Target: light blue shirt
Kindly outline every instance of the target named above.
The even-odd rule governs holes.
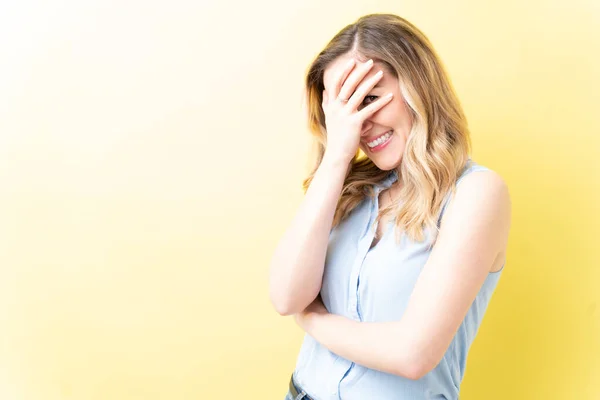
[[[432,236],[429,230],[425,231],[426,240],[422,242],[411,241],[404,233],[399,244],[395,242],[395,226],[391,217],[383,235],[375,246],[369,249],[375,234],[374,222],[379,210],[378,195],[380,191],[391,186],[399,177],[394,169],[384,180],[374,186],[375,198],[366,197],[352,213],[330,232],[321,293],[324,304],[330,312],[358,321],[377,322],[400,320],[404,313],[416,281],[430,254]],[[434,369],[420,379],[414,380],[368,368],[332,353],[309,335],[305,334],[294,372],[295,381],[313,398],[319,400],[363,400],[367,399],[386,400],[458,399],[459,387],[464,375],[469,347],[474,339],[504,266],[500,271],[490,272],[442,359]],[[458,179],[456,185],[468,174],[474,171],[488,169],[470,160]],[[438,227],[451,195],[447,194],[438,218]]]

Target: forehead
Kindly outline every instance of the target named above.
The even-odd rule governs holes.
[[[353,69],[354,70],[359,66],[366,63],[367,60],[363,60],[359,59],[357,55],[348,53],[338,57],[328,65],[324,71],[323,82],[325,88],[329,88],[335,81],[340,75],[346,66],[350,59],[354,58],[356,64]],[[384,64],[378,61],[374,61],[374,65],[368,73],[365,78],[367,78],[375,74],[380,70],[386,68]]]

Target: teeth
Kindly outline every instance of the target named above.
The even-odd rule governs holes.
[[[371,142],[367,143],[367,145],[371,148],[372,148],[388,140],[392,133],[391,131],[381,136],[377,139]]]

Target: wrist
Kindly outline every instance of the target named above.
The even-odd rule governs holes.
[[[304,330],[308,333],[312,335],[314,332],[314,327],[318,324],[319,320],[325,316],[325,314],[313,311],[312,311],[305,313],[304,320]]]
[[[346,172],[350,168],[350,164],[353,158],[345,156],[337,155],[329,153],[325,153],[321,162],[321,165],[325,165],[330,166],[337,169],[341,169],[343,168]]]

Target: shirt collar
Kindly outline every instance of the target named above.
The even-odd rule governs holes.
[[[393,169],[388,173],[386,177],[377,184],[376,185],[378,192],[388,188],[394,183],[398,180],[398,173],[396,169]]]

